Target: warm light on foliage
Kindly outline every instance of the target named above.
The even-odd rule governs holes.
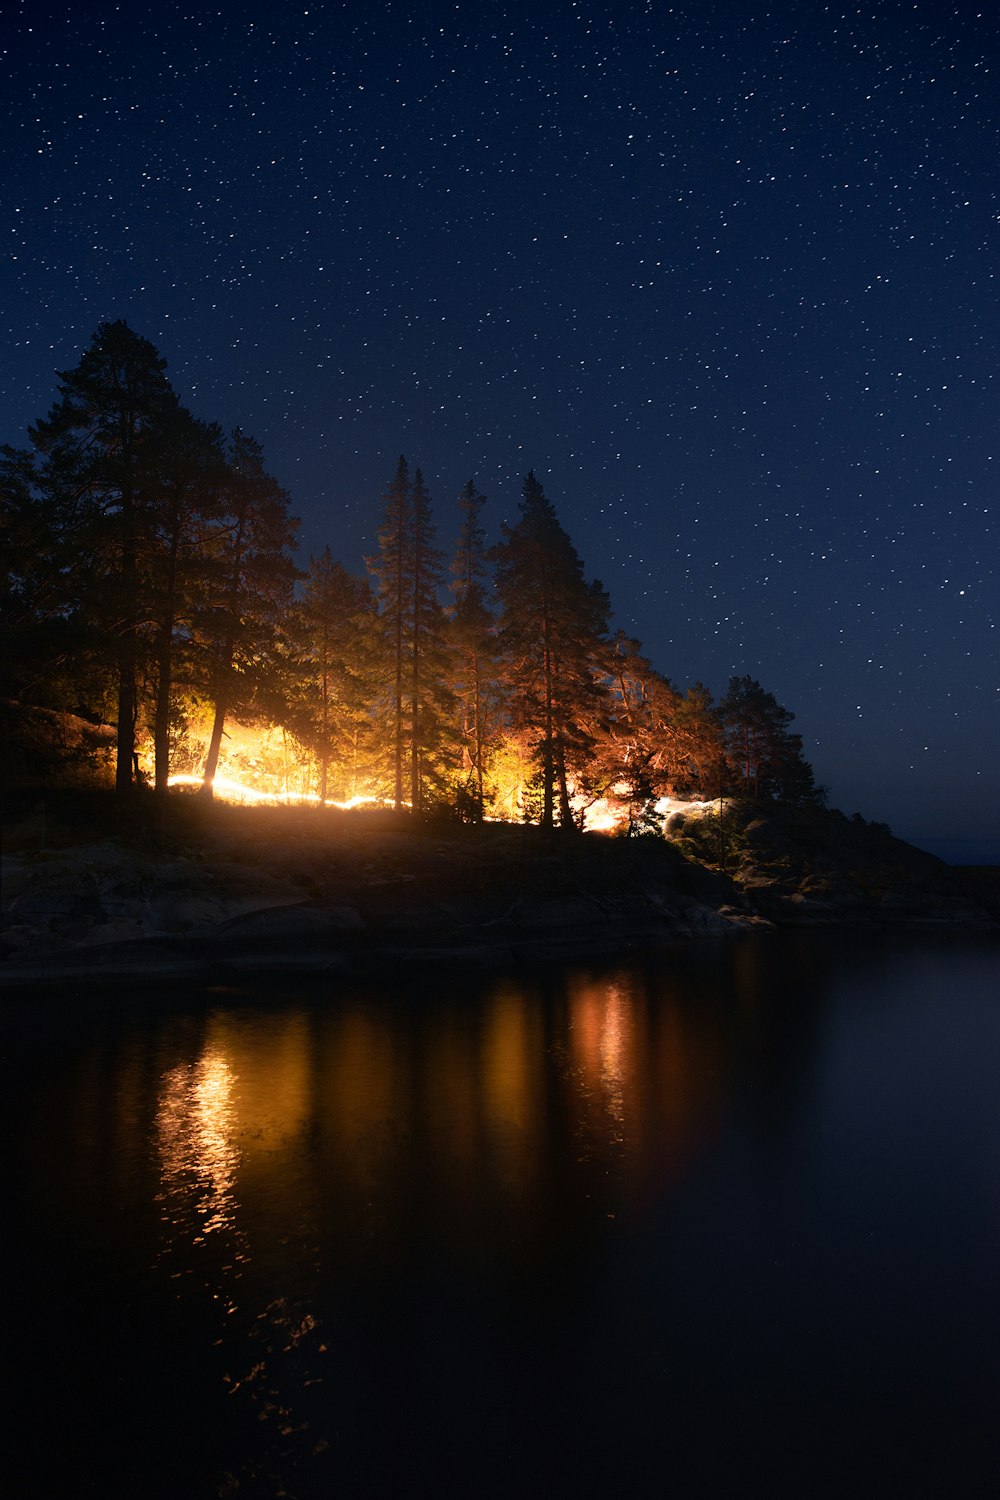
[[[249,726],[229,720],[220,752],[218,769],[213,782],[213,794],[221,801],[246,804],[281,805],[321,805],[317,759],[295,736],[275,725]],[[195,715],[178,730],[172,760],[178,768],[169,778],[170,787],[198,789],[203,783],[202,769],[209,725]],[[384,800],[374,785],[347,798],[326,797],[325,806],[347,809],[364,805],[382,805]],[[139,745],[139,764],[145,774],[152,774],[152,743],[144,740]]]
[[[401,455],[386,492],[369,579],[351,576],[327,549],[302,570],[292,560],[297,528],[287,493],[267,470],[261,445],[238,427],[228,436],[180,407],[157,350],[122,322],[101,324],[75,370],[60,374],[59,401],[31,431],[34,453],[3,452],[5,528],[19,545],[7,562],[5,626],[15,628],[5,698],[44,690],[53,701],[35,706],[114,728],[115,791],[200,785],[227,800],[349,806],[390,801],[396,810],[640,835],[662,832],[666,795],[738,794],[794,805],[822,800],[788,710],[750,676],[734,676],[719,704],[699,682],[683,694],[646,659],[638,640],[610,631],[611,599],[585,566],[533,471],[525,476],[516,520],[501,526],[501,542],[489,549],[479,515],[485,499],[470,479],[459,498],[460,526],[446,605],[446,571],[424,475]],[[61,680],[44,683],[57,618]],[[87,497],[78,515],[65,496]]]
[[[254,727],[230,723],[213,786],[214,797],[224,802],[247,805],[321,805],[315,757],[293,737],[272,726]],[[532,765],[530,753],[515,735],[501,738],[489,761],[485,783],[485,820],[517,823],[525,819]],[[574,815],[584,831],[617,835],[628,830],[627,787],[615,787],[608,796],[593,801],[575,792],[570,798]],[[663,796],[650,806],[650,826],[661,830],[672,815],[696,816],[719,810],[719,801],[702,801]],[[327,797],[324,806],[344,810],[391,806],[391,799],[372,790],[344,798]],[[172,774],[169,786],[197,790],[203,784],[201,775],[193,771]],[[197,765],[202,747],[197,735],[177,757]]]

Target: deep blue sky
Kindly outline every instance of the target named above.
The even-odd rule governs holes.
[[[808,754],[836,806],[885,821],[907,838],[1000,838],[996,513],[1000,321],[1000,19],[992,3],[655,0],[432,3],[44,4],[9,5],[0,24],[4,76],[1,440],[18,443],[55,398],[55,370],[72,367],[100,321],[122,317],[160,349],[179,395],[198,415],[252,431],[302,517],[302,559],[326,545],[353,571],[373,546],[381,495],[400,451],[425,471],[443,544],[451,548],[457,490],[471,476],[487,494],[490,531],[515,512],[523,472],[534,467],[585,562],[610,590],[617,620],[680,687],[700,679],[721,695],[732,673],[751,673],[793,711]]]

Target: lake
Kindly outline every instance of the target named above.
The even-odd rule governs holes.
[[[71,996],[3,1005],[2,1094],[6,1120],[7,1493],[25,1497],[375,1496],[812,1495],[993,1496],[1000,1458],[1000,945],[996,938],[882,937],[841,932],[686,945],[646,960],[484,979],[400,974],[394,985]]]

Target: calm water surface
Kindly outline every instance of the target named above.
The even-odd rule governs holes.
[[[1000,950],[995,940],[893,941],[809,936],[683,949],[654,961],[485,981],[401,977],[393,987],[81,999],[3,1008],[2,1066],[9,1184],[5,1191],[7,1401],[6,1480],[18,1497],[462,1495],[994,1495],[1000,1471]]]

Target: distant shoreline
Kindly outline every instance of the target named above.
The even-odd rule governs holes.
[[[900,838],[914,847],[931,854],[950,866],[1000,867],[1000,837],[929,837],[900,834]]]

